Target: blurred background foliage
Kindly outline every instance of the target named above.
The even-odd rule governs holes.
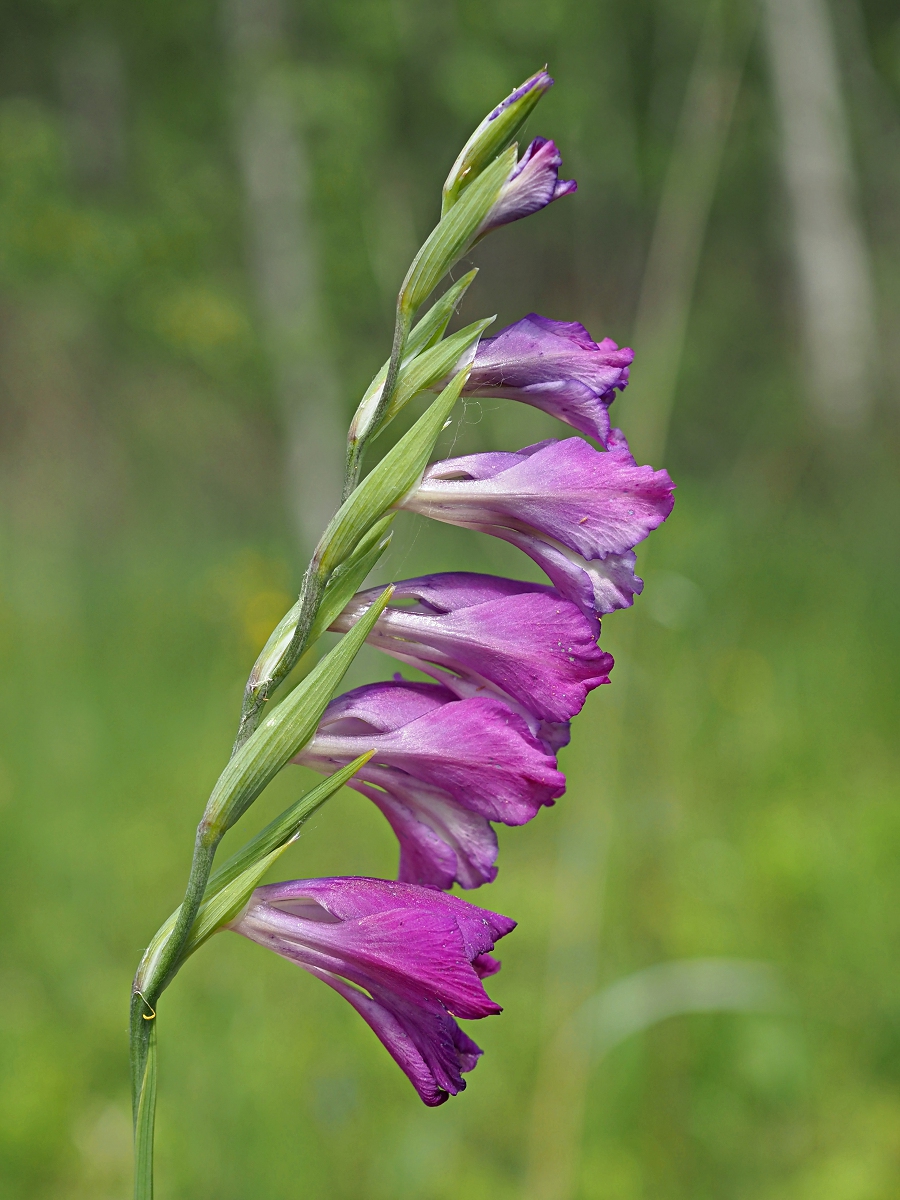
[[[460,144],[484,112],[546,60],[557,80],[528,131],[556,138],[579,194],[491,237],[473,256],[482,270],[459,319],[497,312],[499,326],[535,310],[636,347],[632,384],[613,410],[642,455],[668,467],[679,486],[675,515],[642,552],[645,596],[604,623],[604,643],[618,658],[612,685],[591,696],[563,758],[568,796],[524,830],[501,830],[501,876],[478,900],[519,919],[490,990],[507,1011],[472,1030],[487,1051],[463,1096],[428,1111],[355,1013],[311,978],[238,938],[219,937],[189,964],[161,1006],[160,1197],[595,1200],[888,1200],[900,1191],[900,1020],[897,762],[897,319],[900,308],[900,18],[890,0],[674,0],[282,0],[147,0],[134,6],[71,0],[4,0],[0,44],[0,649],[4,678],[0,751],[0,1181],[9,1200],[109,1200],[129,1194],[126,998],[139,952],[181,893],[197,816],[231,744],[242,684],[257,651],[297,587],[343,425],[390,343],[393,298],[409,258],[436,218],[440,183]],[[758,959],[778,970],[792,1001],[784,1013],[676,1016],[628,1039],[597,1063],[557,1035],[589,994],[649,965],[696,956]],[[278,872],[392,874],[396,846],[375,809],[345,790],[316,820]],[[526,559],[475,535],[403,518],[378,580],[453,567],[532,575]],[[519,445],[567,432],[534,411],[500,401],[468,404],[444,448]],[[258,826],[303,787],[303,773],[290,768],[247,820]],[[394,666],[368,650],[353,667],[350,684],[387,676]]]

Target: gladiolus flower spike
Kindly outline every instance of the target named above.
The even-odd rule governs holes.
[[[185,896],[148,945],[132,987],[131,1034],[137,1200],[152,1200],[152,1150],[156,1085],[156,1013],[160,997],[188,957],[226,928],[269,948],[329,985],[363,1017],[430,1107],[461,1091],[482,1050],[457,1023],[500,1013],[481,982],[500,968],[490,952],[515,922],[447,892],[489,885],[498,872],[496,824],[519,827],[564,796],[565,780],[556,759],[570,739],[570,726],[595,688],[609,683],[614,660],[598,644],[601,616],[631,605],[644,586],[635,573],[635,549],[672,511],[674,485],[665,471],[637,464],[621,431],[610,428],[608,407],[628,383],[633,352],[608,338],[595,343],[582,324],[530,314],[489,338],[482,319],[447,337],[448,323],[474,272],[449,289],[412,328],[412,318],[460,258],[484,235],[577,190],[574,181],[560,180],[561,157],[553,141],[539,136],[519,155],[516,137],[553,80],[541,69],[488,114],[462,149],[443,188],[440,219],[416,256],[400,288],[391,354],[365,395],[349,432],[343,503],[325,529],[305,572],[299,598],[270,635],[247,682],[234,749],[213,789],[198,828]],[[351,876],[258,885],[310,816],[345,784],[377,806],[396,836],[400,859],[396,881]],[[465,571],[430,574],[358,591],[390,543],[392,522],[401,510],[498,537],[520,548],[544,571],[546,582],[530,582]],[[435,444],[459,396],[506,398],[535,406],[599,443],[600,450],[578,436],[431,462]],[[326,776],[212,872],[219,842],[288,762],[305,765]],[[365,640],[429,681],[393,678],[333,695]],[[363,458],[371,442],[423,388],[440,393],[360,483]],[[303,656],[328,628],[341,638],[280,704],[274,695]]]

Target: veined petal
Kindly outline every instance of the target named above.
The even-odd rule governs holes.
[[[643,580],[635,575],[636,555],[632,550],[619,555],[609,553],[605,558],[589,561],[554,539],[496,526],[471,526],[478,531],[502,538],[525,552],[543,569],[558,591],[578,606],[598,636],[600,631],[599,616],[633,605],[633,597],[643,591]]]
[[[578,190],[575,180],[566,181],[559,179],[559,171],[562,161],[561,156],[553,141],[539,137],[532,141],[511,172],[498,198],[480,226],[477,237],[483,236],[492,229],[535,213],[553,201]]]
[[[566,722],[580,711],[590,690],[608,681],[613,659],[597,647],[595,629],[574,604],[548,587],[468,573],[450,573],[403,581],[395,585],[394,601],[378,620],[368,641],[386,652],[431,674],[461,698],[483,691],[504,699],[525,716],[533,733],[541,722]],[[377,588],[359,594],[331,628],[343,633],[375,599]],[[462,690],[449,672],[473,686]]]
[[[442,1006],[433,1002],[412,1006],[393,996],[375,998],[327,971],[306,967],[309,971],[344,997],[364,1019],[409,1079],[423,1102],[430,1107],[438,1106],[467,1086],[461,1074],[472,1069],[483,1052],[460,1028]]]
[[[542,805],[551,805],[564,791],[565,781],[554,762],[530,732],[524,720],[506,705],[489,697],[456,700],[445,687],[401,682],[368,685],[340,698],[341,722],[330,722],[330,705],[318,733],[293,761],[328,771],[347,762],[374,746],[376,753],[370,764],[398,767],[417,780],[445,790],[458,804],[492,820],[514,825],[527,823]],[[380,732],[373,721],[370,733],[362,729],[372,711],[380,724],[395,695],[399,706],[407,711],[405,692],[411,687],[431,698],[446,700],[390,732]],[[368,777],[365,768],[355,777],[363,781]]]
[[[499,456],[474,455],[433,464],[425,473],[422,483],[397,506],[456,525],[500,525],[523,532],[552,537],[589,560],[629,551],[667,518],[672,506],[672,484],[666,472],[636,465],[625,444],[617,443],[607,452],[599,452],[580,439],[573,438],[524,448],[508,466],[491,461]]]
[[[417,780],[403,771],[390,767],[371,767],[364,781],[355,778],[350,785],[376,804],[388,821],[398,840],[400,851],[398,880],[448,889],[456,882],[465,889],[475,888],[496,879],[497,837],[487,818],[458,805],[447,792]]]
[[[263,886],[255,890],[254,897],[267,903],[306,902],[316,904],[336,920],[350,920],[400,908],[434,910],[448,914],[456,923],[462,935],[466,954],[470,957],[490,950],[495,942],[515,929],[515,922],[509,918],[432,888],[417,886],[409,883],[370,877],[325,877],[302,880],[295,880]]]
[[[299,907],[287,901],[264,906],[251,905],[241,920],[240,932],[263,942],[282,956],[303,965],[332,970],[367,990],[373,983],[414,1001],[421,995],[434,996],[455,1015],[475,1019],[501,1011],[488,997],[464,952],[462,937],[453,916],[437,910],[398,908],[355,919],[334,922],[298,916]]]
[[[532,313],[494,336],[481,339],[464,390],[465,395],[477,397],[498,397],[521,401],[543,410],[605,444],[610,431],[608,409],[617,392],[627,385],[633,350],[618,347],[609,337],[596,344],[583,326],[575,322],[554,321]]]
[[[276,951],[333,987],[363,1016],[410,1079],[425,1104],[436,1105],[463,1088],[462,1072],[473,1069],[481,1050],[457,1025],[450,1014],[476,1018],[500,1011],[485,993],[481,980],[493,972],[494,962],[489,953],[495,942],[515,926],[508,918],[480,909],[434,889],[361,877],[290,881],[257,889],[246,908],[230,925],[233,930]]]

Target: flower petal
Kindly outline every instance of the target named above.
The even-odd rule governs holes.
[[[525,714],[533,733],[542,722],[566,722],[580,711],[590,690],[608,681],[613,659],[597,647],[595,629],[575,605],[551,589],[493,577],[458,573],[407,580],[395,585],[395,602],[383,612],[369,638],[371,644],[432,675],[461,698],[474,692],[459,689],[447,671],[512,704]],[[378,589],[359,594],[332,628],[344,633],[375,598]],[[421,601],[413,607],[402,606],[409,597]]]
[[[549,536],[589,560],[629,551],[667,518],[672,506],[672,484],[666,472],[636,465],[623,439],[614,440],[608,452],[597,451],[580,439],[573,438],[525,448],[508,467],[483,460],[485,456],[475,455],[434,464],[426,472],[420,487],[402,500],[398,506],[450,523],[468,526],[496,525],[527,533]]]
[[[565,790],[565,778],[555,767],[555,762],[529,730],[524,720],[501,702],[485,696],[456,701],[445,687],[394,682],[364,687],[341,698],[342,726],[336,734],[334,723],[329,724],[329,706],[317,735],[293,760],[320,769],[342,765],[373,747],[377,750],[371,765],[398,767],[416,779],[448,792],[458,804],[489,819],[516,826],[531,820],[542,805],[551,805]],[[346,719],[365,720],[375,697],[380,720],[385,723],[393,689],[399,706],[406,710],[404,691],[413,685],[416,689],[433,688],[452,700],[389,732],[368,734],[344,733]],[[366,781],[368,763],[355,778]]]
[[[446,791],[428,785],[395,768],[377,767],[367,771],[367,783],[355,778],[349,785],[374,802],[389,822],[400,844],[399,881],[448,889],[456,882],[465,889],[475,888],[496,879],[497,837],[487,819],[458,805]]]
[[[581,431],[605,443],[610,430],[608,411],[617,391],[627,386],[630,365],[634,356],[629,348],[620,349],[610,338],[596,344],[580,323],[553,321],[533,313],[494,335],[480,340],[464,391],[465,395],[481,397],[502,397],[527,403],[543,410]]]
[[[437,1106],[466,1088],[461,1072],[473,1070],[482,1051],[459,1027],[450,1015],[440,1005],[410,1006],[394,998],[375,998],[327,971],[307,966],[308,971],[329,985],[349,1002],[370,1026],[398,1065],[403,1070],[426,1105]]]
[[[305,900],[316,904],[337,920],[351,920],[401,908],[443,912],[450,915],[460,929],[466,954],[469,958],[492,949],[495,942],[515,929],[515,922],[506,917],[430,887],[423,887],[408,883],[375,878],[346,876],[286,881],[257,888],[253,896],[259,902],[284,905],[288,901]]]
[[[538,137],[532,141],[512,171],[497,200],[485,218],[478,232],[479,237],[500,226],[535,213],[553,201],[577,190],[577,182],[559,180],[559,170],[562,160],[557,148],[551,140]]]
[[[599,635],[600,627],[598,616],[632,605],[634,596],[642,593],[644,581],[635,575],[636,555],[632,550],[619,555],[609,553],[602,559],[589,561],[552,539],[497,526],[473,525],[473,529],[502,538],[525,552],[542,568],[560,593],[577,605],[591,623],[595,636]]]

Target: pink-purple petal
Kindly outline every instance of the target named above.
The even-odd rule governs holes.
[[[635,575],[636,556],[632,550],[619,555],[608,554],[604,558],[588,561],[573,551],[550,539],[498,526],[472,526],[473,529],[502,538],[525,552],[543,569],[557,590],[579,607],[592,626],[595,635],[599,635],[600,626],[598,617],[632,605],[634,596],[642,594],[643,580]]]
[[[617,392],[627,385],[633,350],[618,347],[610,338],[595,344],[583,326],[575,322],[553,321],[532,313],[492,337],[481,338],[464,391],[469,396],[506,398],[527,403],[543,410],[581,431],[605,443],[610,431],[608,409]]]
[[[365,1018],[427,1105],[437,1105],[465,1086],[461,1073],[473,1069],[482,1051],[459,1027],[450,1013],[475,1019],[501,1011],[485,992],[481,980],[495,972],[497,964],[490,954],[496,940],[515,926],[508,918],[468,904],[435,889],[366,878],[330,878],[317,880],[294,880],[257,889],[243,912],[231,923],[230,928],[289,959],[335,989]]]
[[[486,818],[459,805],[442,789],[430,786],[395,768],[387,767],[368,767],[365,782],[357,776],[348,784],[375,803],[389,823],[398,840],[400,851],[398,879],[410,883],[449,889],[455,882],[467,889],[477,888],[496,879],[497,839],[492,826]]]
[[[597,647],[595,629],[574,604],[548,588],[494,577],[458,573],[404,581],[396,586],[394,600],[377,622],[369,641],[384,651],[433,675],[461,697],[475,693],[459,689],[449,671],[478,689],[493,693],[523,713],[534,733],[541,722],[566,722],[580,711],[590,690],[608,682],[613,659]],[[375,599],[379,589],[359,594],[332,628],[345,632]],[[412,597],[419,602],[411,607],[402,603]]]
[[[579,438],[542,442],[508,455],[471,455],[436,463],[427,469],[420,485],[397,505],[425,516],[491,534],[516,544],[542,565],[558,590],[580,608],[598,632],[598,614],[629,605],[642,586],[634,576],[633,548],[667,518],[672,508],[674,486],[666,472],[637,465],[620,430],[611,430],[606,453],[597,451]]]
[[[349,1002],[375,1033],[399,1067],[406,1074],[422,1101],[429,1107],[436,1107],[466,1088],[461,1072],[475,1066],[470,1051],[465,1058],[472,1065],[463,1065],[462,1056],[456,1051],[454,1035],[447,1025],[459,1029],[452,1017],[444,1011],[420,1013],[418,1020],[411,1020],[408,1012],[398,1004],[391,1005],[380,1003],[371,996],[332,973],[308,966],[309,972],[326,983]]]
[[[427,470],[420,486],[399,506],[454,524],[494,524],[550,536],[590,560],[631,550],[667,517],[672,507],[672,484],[666,472],[637,466],[629,453],[617,447],[604,453],[596,450],[579,438],[543,444],[529,454],[519,452],[518,461],[488,474],[470,456],[435,464]]]
[[[502,702],[484,696],[457,701],[447,689],[436,685],[396,682],[364,686],[340,698],[342,718],[337,733],[328,708],[316,737],[294,759],[317,769],[330,770],[375,747],[374,766],[396,766],[418,780],[446,791],[457,803],[491,820],[517,826],[531,820],[542,805],[551,805],[565,790],[565,781],[552,759],[531,733],[523,719]],[[442,693],[446,701],[390,732],[382,732],[373,724],[371,733],[343,731],[349,721],[364,722],[374,709],[382,722],[394,695],[401,706],[410,687]],[[368,763],[357,777],[366,780]]]
[[[559,180],[559,170],[562,160],[557,148],[551,140],[538,137],[534,139],[513,168],[497,199],[478,230],[479,238],[495,228],[535,213],[553,201],[577,190],[576,181]]]

